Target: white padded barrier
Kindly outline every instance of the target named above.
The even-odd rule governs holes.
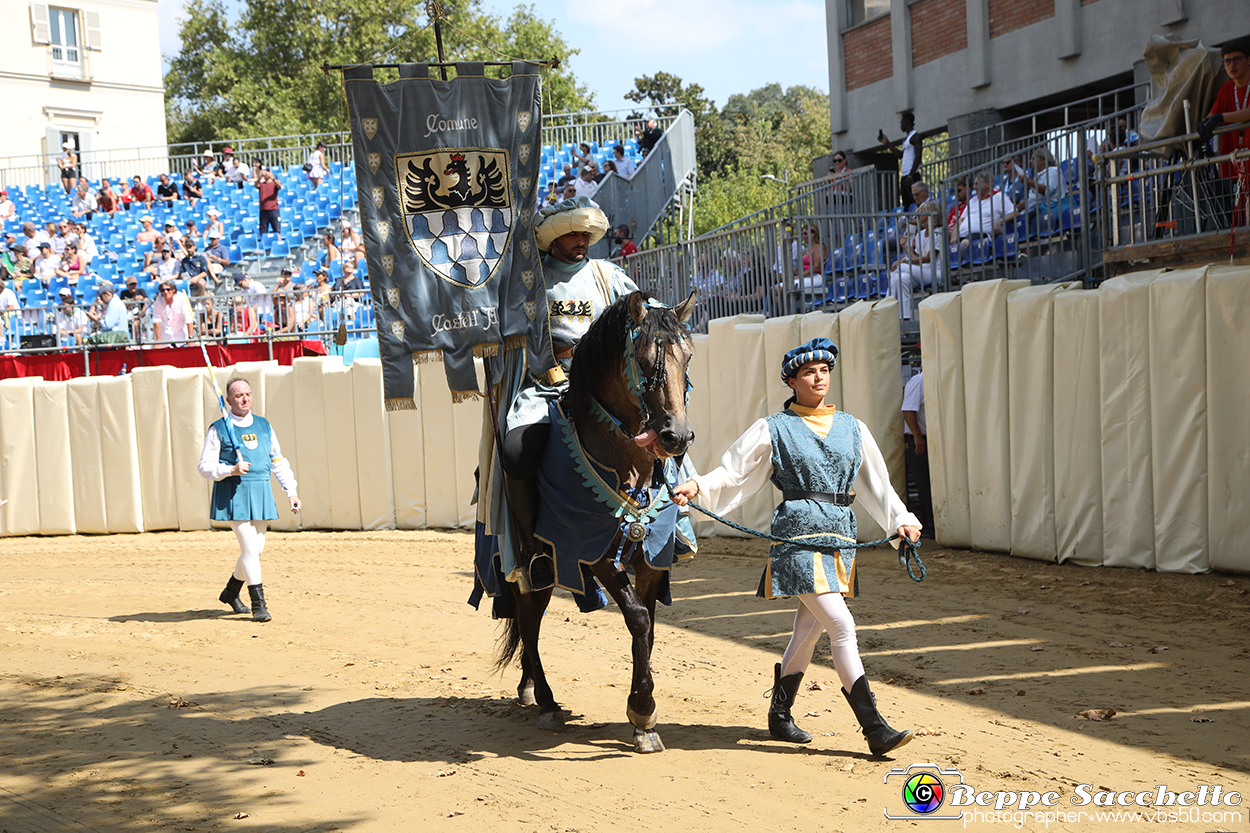
[[[170,445],[174,486],[172,494],[178,517],[178,528],[183,531],[209,529],[209,511],[211,484],[198,473],[198,463],[203,447],[206,430],[209,425],[204,416],[207,387],[210,392],[213,387],[205,371],[199,368],[174,368],[167,377],[168,414]]]
[[[1250,573],[1250,447],[1250,432],[1246,428],[1250,415],[1250,389],[1246,368],[1250,368],[1250,340],[1245,333],[1250,318],[1250,268],[1221,266],[1208,269],[1206,283],[1206,382],[1207,398],[1210,567],[1214,569]]]
[[[769,414],[767,393],[770,387],[768,378],[765,331],[766,321],[739,321],[732,330],[731,352],[722,352],[717,355],[730,357],[736,391],[735,398],[737,407],[735,423],[739,428],[739,436],[752,424]],[[752,529],[767,530],[776,501],[774,497],[775,489],[770,485],[761,489],[742,505],[737,520]]]
[[[104,458],[103,479],[107,517],[107,531],[111,533],[133,533],[143,531],[141,484],[138,457],[138,439],[135,425],[132,386],[129,376],[104,376],[95,379],[99,417],[98,431]]]
[[[936,541],[944,546],[969,547],[972,541],[968,490],[968,441],[964,382],[962,296],[958,291],[931,295],[919,304],[919,314],[923,369],[925,373],[925,400],[927,431],[927,453],[930,457],[931,488]]]
[[[257,399],[255,385],[253,391],[254,408],[269,421],[278,438],[282,455],[292,466],[302,501],[304,489],[301,473],[296,466],[298,455],[295,402],[295,381],[292,367],[279,365],[275,362],[264,366],[260,379],[264,395],[263,401]],[[271,487],[279,517],[269,523],[269,529],[279,531],[297,531],[302,528],[302,516],[290,512],[288,499],[275,478],[271,478]]]
[[[1031,286],[1008,293],[1007,300],[1009,443],[1012,554],[1045,561],[1056,561],[1054,465],[1054,343],[1053,302],[1055,295],[1080,286],[1074,283]]]
[[[424,412],[417,410],[400,410],[387,413],[388,433],[390,448],[392,488],[396,526],[401,529],[422,529],[430,526],[426,503],[424,437]]]
[[[329,475],[330,529],[361,529],[359,470],[357,456],[357,433],[355,417],[352,369],[339,362],[322,362],[323,375],[322,379],[324,398],[323,406]]]
[[[176,501],[169,499],[175,494],[173,456],[171,451],[167,381],[174,368],[166,366],[135,368],[130,374],[133,403],[144,529],[150,531],[178,529],[178,511]],[[182,450],[197,457],[201,448]]]
[[[356,477],[360,504],[360,529],[386,529],[395,527],[396,519],[392,488],[392,462],[387,421],[388,415],[383,406],[383,380],[381,360],[373,357],[354,360],[351,369],[353,388],[353,408],[358,470],[349,474]]]
[[[1149,352],[1150,285],[1159,273],[1151,271],[1115,277],[1099,287],[1100,375],[1102,382],[1102,453],[1104,528],[1104,564],[1109,566],[1155,568],[1154,538],[1155,534],[1153,490]]]
[[[1006,299],[1009,293],[1030,285],[1026,280],[993,280],[963,286],[962,314],[964,343],[965,401],[972,404],[965,410],[968,450],[969,503],[972,545],[976,548],[1007,552],[1011,546],[1011,494],[1009,436],[1008,429],[1009,407],[1007,365]]]
[[[341,365],[341,357],[301,357],[293,360],[292,365],[295,384],[295,430],[297,455],[292,459],[302,501],[301,520],[303,529],[332,529],[332,519],[330,479],[331,475],[330,452],[328,448],[325,415],[324,364]]]
[[[39,507],[38,455],[35,440],[34,386],[43,382],[39,377],[0,380],[0,498],[7,499],[8,503],[0,508],[0,533],[7,535],[30,535],[42,532]]]
[[[1206,267],[1159,274],[1149,289],[1151,440],[1156,570],[1172,572],[1195,573],[1209,570],[1208,535],[1206,348]]]
[[[844,402],[840,407],[865,423],[885,458],[892,488],[902,497],[906,495],[902,413],[901,346],[898,305],[894,298],[872,302],[861,301],[841,311],[838,323],[841,340],[837,364],[841,367],[841,385]],[[858,536],[861,541],[882,538],[884,531],[857,501],[853,506],[857,522]]]
[[[76,530],[73,485],[73,463],[71,451],[68,406],[68,386],[62,382],[40,381],[34,385],[33,392],[35,425],[34,438],[38,460],[37,475],[38,482],[37,499],[39,504],[40,530],[42,534],[74,534]]]
[[[73,480],[72,484],[75,527],[78,533],[103,534],[108,532],[108,526],[104,472],[106,461],[105,445],[102,441],[99,420],[98,383],[96,379],[82,377],[70,380],[65,384],[68,415],[69,448],[72,461]]]
[[[710,373],[712,346],[709,336],[702,334],[693,334],[693,353],[688,369],[692,387],[687,413],[696,436],[695,441],[688,454],[688,458],[698,473],[705,473],[715,468],[723,449],[717,450],[713,444],[714,423],[710,395]],[[715,535],[716,524],[701,513],[692,511],[689,515],[696,537],[701,538]]]
[[[707,398],[712,416],[706,436],[706,442],[712,458],[705,472],[716,467],[724,453],[749,425],[741,424],[739,393],[737,378],[740,372],[736,365],[735,328],[741,325],[763,323],[765,317],[758,315],[740,315],[735,317],[716,319],[709,322],[708,343],[709,362],[707,383],[702,388],[702,395]],[[744,534],[717,522],[715,526],[715,535],[740,537]],[[743,506],[724,516],[737,523],[745,523]],[[704,442],[704,434],[697,441]]]
[[[1091,291],[1071,291],[1057,294],[1053,301],[1054,331],[1054,353],[1053,368],[1057,370],[1054,386],[1054,501],[1057,559],[1092,566],[1101,565],[1103,560],[1103,529],[1099,351],[1099,295]]]

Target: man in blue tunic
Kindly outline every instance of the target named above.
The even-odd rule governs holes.
[[[254,621],[266,622],[271,620],[265,601],[260,561],[268,522],[279,517],[270,486],[270,476],[276,476],[280,486],[289,499],[291,511],[298,512],[301,505],[293,472],[289,463],[282,455],[278,440],[267,420],[251,413],[252,392],[248,381],[235,377],[226,384],[226,400],[230,410],[229,422],[225,417],[214,422],[207,432],[198,470],[202,476],[213,481],[210,519],[228,522],[239,542],[240,551],[233,574],[218,599],[238,613],[252,612]],[[251,611],[238,597],[246,581],[252,605]]]

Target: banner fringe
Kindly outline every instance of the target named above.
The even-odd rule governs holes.
[[[475,345],[472,347],[475,357],[480,359],[484,358],[497,356],[499,352],[499,343],[487,343]]]
[[[504,350],[507,351],[524,348],[527,343],[527,335],[521,334],[508,337],[504,342]]]
[[[413,363],[420,364],[433,363],[442,361],[442,350],[430,350],[428,351],[416,351],[412,353]]]
[[[414,398],[410,397],[405,398],[398,398],[386,399],[384,404],[387,411],[419,410]]]
[[[453,404],[459,404],[474,399],[481,399],[484,395],[479,391],[473,390],[471,391],[452,391],[451,394]]]

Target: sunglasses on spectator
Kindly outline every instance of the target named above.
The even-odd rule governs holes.
[[[833,161],[835,162],[844,163],[847,161],[845,157],[834,157]]]
[[[1226,56],[1223,60],[1223,65],[1226,67],[1233,67],[1238,65],[1246,59],[1246,55],[1234,55]]]

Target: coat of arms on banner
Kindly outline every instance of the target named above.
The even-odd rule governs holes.
[[[381,187],[373,187],[371,190],[371,195],[375,206],[380,209],[385,198],[385,190]]]
[[[376,118],[362,118],[362,127],[368,139],[372,140],[376,134],[379,126],[379,120]]]
[[[448,282],[464,287],[478,287],[489,281],[497,269],[510,237],[514,215],[508,154],[505,150],[444,149],[396,156],[397,191],[399,195],[405,230],[413,248],[428,267]]]
[[[368,153],[366,159],[372,174],[376,174],[381,162],[381,153]]]
[[[381,256],[382,265],[388,276],[393,273],[395,263],[393,255],[386,254]]]
[[[520,132],[526,132],[531,122],[532,114],[531,110],[522,110],[517,113],[517,125]]]
[[[400,292],[398,288],[394,287],[386,287],[386,295],[387,301],[392,308],[398,308],[400,301]]]

